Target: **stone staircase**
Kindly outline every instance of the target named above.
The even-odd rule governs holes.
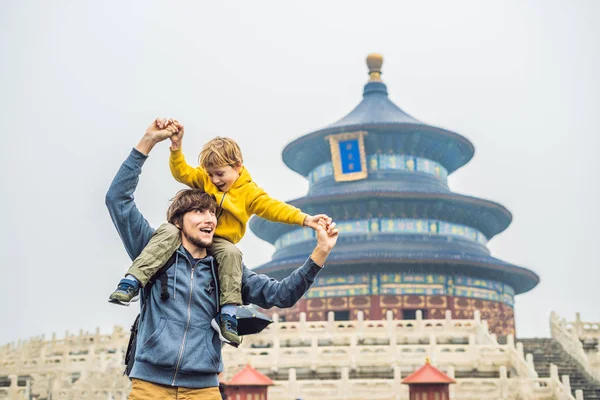
[[[575,396],[575,390],[583,390],[584,400],[600,400],[600,383],[586,373],[577,362],[573,359],[569,355],[556,340],[549,338],[534,338],[530,339],[517,339],[516,342],[522,342],[525,354],[530,353],[533,355],[535,369],[538,373],[540,378],[550,377],[550,364],[555,364],[558,368],[559,376],[565,375],[569,375],[573,396]]]

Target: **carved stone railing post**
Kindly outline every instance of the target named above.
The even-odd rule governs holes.
[[[8,377],[10,381],[9,392],[9,399],[16,398],[17,398],[18,394],[18,379],[17,375],[9,375]]]
[[[508,380],[508,376],[507,367],[503,365],[499,368],[500,390],[500,394],[502,399],[508,399],[509,393]]]
[[[300,392],[299,394],[299,390],[296,378],[296,369],[294,368],[290,368],[288,374],[288,393],[292,396],[290,397],[294,399],[301,398],[302,396]]]
[[[350,339],[350,347],[349,351],[350,367],[354,371],[357,367],[357,362],[359,349],[358,348],[358,339],[357,335],[352,335]]]
[[[422,310],[416,310],[416,314],[415,327],[417,330],[422,330],[424,325],[423,320],[423,314]]]
[[[509,348],[514,348],[515,346],[515,339],[513,334],[509,334],[508,336],[507,334],[507,346],[511,347]]]
[[[472,334],[471,333],[468,337],[468,341],[467,354],[470,359],[475,360],[474,363],[474,368],[478,368],[477,367],[479,363],[478,361],[479,359],[479,350],[477,344],[476,336]]]
[[[408,397],[403,397],[403,389],[401,381],[402,380],[400,367],[394,365],[393,370],[393,386],[394,400],[400,400]]]
[[[435,365],[437,361],[437,344],[436,335],[432,333],[429,337],[429,341],[428,354],[431,361],[431,363]]]
[[[524,352],[523,343],[521,342],[517,342],[516,347],[517,354],[522,358],[524,357]]]
[[[569,375],[562,375],[562,379],[561,380],[564,387],[567,392],[569,393],[571,392],[571,388]]]
[[[555,364],[550,364],[550,375],[551,381],[550,383],[553,393],[556,391],[557,385],[560,382],[558,368]]]
[[[299,332],[303,337],[305,336],[307,331],[308,331],[307,321],[306,314],[305,312],[301,312],[299,316]]]
[[[341,372],[341,378],[338,387],[339,388],[338,393],[338,398],[341,399],[345,399],[351,396],[353,395],[351,394],[349,389],[351,386],[349,376],[349,368],[345,367],[342,367]]]
[[[270,353],[271,357],[271,364],[270,369],[273,373],[278,371],[278,367],[280,352],[280,326],[279,318],[278,314],[273,314],[272,319],[273,321],[272,326],[272,330],[274,333],[272,341],[272,348]]]
[[[528,367],[534,370],[535,370],[535,367],[533,354],[529,353],[527,353],[525,357]]]
[[[449,387],[449,399],[452,400],[456,398],[456,390],[455,385],[451,384]],[[451,365],[448,368],[447,372],[447,376],[453,379],[455,379],[455,367]]]
[[[578,339],[583,335],[583,331],[584,331],[580,312],[576,312],[576,316],[574,326],[574,330],[576,334]]]
[[[365,328],[364,313],[361,309],[361,311],[358,311],[357,316],[357,323],[356,321],[357,326],[356,328],[355,335],[358,339],[362,339],[364,334]]]
[[[335,314],[333,311],[329,311],[327,314],[327,332],[331,337],[335,332]]]
[[[319,360],[318,347],[318,337],[314,335],[311,339],[310,356],[310,358],[312,362],[310,366],[311,371],[316,371],[318,366],[314,363],[318,360]]]
[[[390,309],[386,313],[386,327],[387,333],[389,338],[390,346],[393,346],[394,350],[392,351],[395,351],[395,347],[397,342],[397,338],[395,328],[395,321],[393,317],[393,313]]]

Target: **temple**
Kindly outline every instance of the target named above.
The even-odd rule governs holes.
[[[506,229],[512,221],[511,213],[498,203],[452,192],[448,186],[447,177],[468,162],[474,154],[474,147],[468,139],[454,132],[424,123],[407,114],[389,99],[387,87],[381,78],[382,55],[372,54],[367,57],[370,78],[364,87],[362,100],[354,110],[337,122],[294,140],[283,150],[283,160],[289,168],[307,178],[310,186],[307,195],[290,202],[308,213],[326,213],[336,221],[341,233],[337,246],[312,288],[294,309],[276,310],[283,320],[297,321],[300,312],[305,312],[309,321],[325,320],[329,311],[334,311],[336,320],[353,320],[361,310],[367,319],[382,319],[389,310],[396,319],[414,319],[417,310],[422,310],[424,318],[442,319],[446,310],[451,310],[454,318],[472,318],[475,310],[479,310],[493,332],[499,334],[515,334],[514,309],[515,295],[529,291],[538,284],[539,278],[534,272],[491,256],[486,245],[492,238]],[[255,217],[249,226],[257,236],[273,244],[276,250],[271,261],[255,270],[282,279],[309,254],[315,242],[315,233],[309,229],[273,223]]]

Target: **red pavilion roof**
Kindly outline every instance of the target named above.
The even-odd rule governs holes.
[[[402,380],[402,384],[446,384],[457,383],[453,379],[448,376],[431,365],[428,359],[425,365]]]
[[[232,377],[230,381],[224,383],[229,386],[271,386],[275,383],[269,378],[258,371],[248,364],[240,371]]]

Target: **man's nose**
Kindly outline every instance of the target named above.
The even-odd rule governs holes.
[[[214,225],[216,224],[216,217],[213,212],[212,214],[210,211],[206,210],[202,215],[207,223]]]

